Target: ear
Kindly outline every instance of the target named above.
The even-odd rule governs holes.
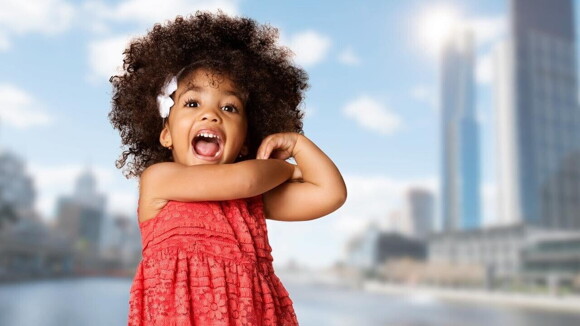
[[[159,140],[162,146],[168,148],[170,148],[172,145],[172,140],[170,132],[166,124],[162,130],[160,134]]]

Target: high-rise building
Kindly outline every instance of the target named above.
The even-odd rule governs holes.
[[[580,107],[578,103],[578,92],[574,13],[573,2],[569,0],[512,0],[510,4],[511,20],[509,39],[497,49],[496,79],[494,91],[498,132],[498,174],[500,213],[501,220],[506,223],[525,223],[553,229],[580,229],[580,146]]]
[[[450,231],[476,228],[480,226],[480,198],[479,151],[478,128],[474,103],[474,55],[473,36],[471,32],[464,28],[456,28],[450,35],[443,47],[441,55],[440,102],[442,121],[442,180],[441,185],[443,230]]]
[[[7,151],[5,151],[0,154],[0,204],[5,205],[9,205],[20,217],[29,216],[34,216],[34,204],[36,197],[36,193],[34,189],[33,179],[26,173],[25,165],[24,161],[17,156]]]
[[[407,195],[409,214],[413,226],[412,229],[412,235],[417,238],[421,239],[425,239],[428,235],[434,231],[434,200],[433,195],[430,191],[423,189],[418,189],[410,189]]]

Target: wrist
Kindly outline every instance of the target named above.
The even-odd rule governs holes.
[[[304,144],[307,140],[307,139],[304,135],[300,134],[297,133],[297,136],[296,141],[292,150],[292,157],[296,158],[296,156],[299,156]]]

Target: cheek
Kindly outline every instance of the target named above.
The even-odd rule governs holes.
[[[189,123],[184,119],[182,120],[174,121],[173,127],[171,131],[171,134],[173,138],[173,140],[179,142],[188,140],[188,135],[190,131],[191,124]]]

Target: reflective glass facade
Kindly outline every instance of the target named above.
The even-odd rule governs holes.
[[[513,43],[512,55],[514,92],[513,97],[515,150],[518,157],[517,163],[518,177],[516,181],[519,194],[516,197],[519,212],[516,219],[540,226],[557,229],[580,228],[580,108],[578,104],[578,93],[573,9],[573,3],[569,0],[511,0],[511,36]]]
[[[440,90],[442,121],[442,180],[441,184],[443,229],[447,231],[478,228],[480,225],[480,198],[479,193],[480,185],[479,162],[479,129],[477,124],[474,103],[474,81],[473,40],[472,33],[463,29],[457,29],[449,39],[442,52]]]

